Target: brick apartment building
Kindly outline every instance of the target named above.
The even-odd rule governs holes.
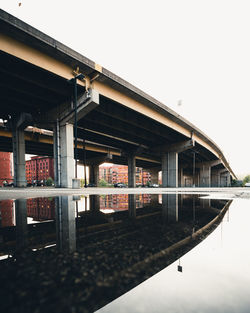
[[[118,183],[122,183],[127,184],[128,182],[128,166],[124,165],[117,165],[113,164],[107,165],[109,164],[103,164],[105,165],[100,165],[99,170],[99,179],[103,179],[109,183],[112,184]],[[136,167],[136,184],[148,184],[146,183],[150,181],[150,173],[143,170],[142,168]]]
[[[31,160],[26,161],[26,177],[27,183],[33,184],[35,182],[41,182],[46,183],[47,180],[50,176],[53,180],[54,178],[54,167],[53,158],[40,156],[31,157]]]
[[[4,186],[3,185],[4,182],[11,183],[13,179],[12,174],[12,170],[11,153],[9,152],[0,152],[0,186]]]

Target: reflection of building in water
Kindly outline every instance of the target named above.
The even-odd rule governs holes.
[[[128,184],[128,166],[124,165],[117,165],[113,164],[107,165],[109,164],[104,164],[99,166],[99,178],[102,179],[106,180],[108,183],[112,184],[119,183],[123,183]],[[141,168],[137,167],[136,170],[136,183],[138,184],[142,184],[146,185],[148,181],[149,183],[150,181],[150,173],[145,171]]]
[[[28,199],[27,202],[27,216],[32,218],[37,221],[47,220],[50,219],[54,219],[55,217],[55,199],[53,198],[37,198],[33,199]]]
[[[112,194],[110,195],[100,196],[100,209],[103,210],[107,209],[120,210],[118,211],[124,210],[128,210],[128,194]],[[147,194],[137,194],[136,197],[136,208],[144,207],[142,205],[146,204],[150,203],[151,199],[151,195]]]
[[[0,170],[0,186],[3,186],[4,182],[11,183],[12,181],[12,176],[11,159],[11,153],[9,152],[0,152],[0,165],[1,163]]]
[[[46,181],[50,176],[53,180],[54,178],[54,171],[53,158],[49,157],[35,156],[30,158],[32,159],[27,161],[26,162],[26,175],[27,183],[32,183],[40,181],[46,182]]]
[[[1,201],[0,202],[0,227],[3,227],[14,226],[14,220],[15,218],[13,204],[13,200],[3,200]]]

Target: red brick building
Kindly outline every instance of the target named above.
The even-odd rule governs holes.
[[[103,179],[109,183],[111,184],[120,183],[128,184],[128,166],[124,165],[117,165],[113,164],[107,165],[109,164],[103,164],[105,165],[100,165],[99,170],[99,179]],[[143,170],[142,168],[136,167],[136,184],[148,184],[146,183],[150,181],[150,173]]]
[[[31,160],[26,161],[26,177],[27,183],[41,182],[46,183],[47,180],[50,176],[53,180],[54,178],[54,169],[53,158],[47,157],[37,156],[33,156],[35,157],[31,157]]]
[[[11,152],[0,152],[0,186],[3,186],[3,182],[7,181],[6,182],[10,183],[13,181],[12,172],[12,171]]]

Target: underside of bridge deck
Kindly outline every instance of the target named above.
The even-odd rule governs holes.
[[[92,159],[104,158],[107,154],[113,163],[122,164],[133,164],[145,168],[160,168],[163,160],[166,167],[163,172],[168,173],[182,169],[190,176],[187,169],[194,174],[193,168],[198,168],[201,173],[210,173],[213,166],[213,173],[223,170],[225,163],[225,158],[213,142],[191,124],[163,105],[133,86],[111,73],[105,69],[98,70],[94,62],[84,57],[28,25],[1,11],[0,23],[2,40],[4,48],[0,52],[0,117],[4,122],[0,134],[0,151],[13,151],[16,159],[19,143],[17,138],[24,138],[23,147],[25,141],[25,148],[22,153],[53,156],[59,160],[61,153],[66,153],[63,158],[68,159],[68,152],[70,156],[69,167],[72,167],[74,157],[78,159],[80,163],[90,163]],[[69,75],[73,76],[69,70],[79,68],[87,78],[84,83],[75,79],[77,86],[77,93],[74,99],[74,84],[69,84]],[[77,127],[77,148],[74,153],[73,135],[76,131],[76,127],[73,132],[73,124]],[[206,164],[219,159],[223,157],[223,164],[217,166]],[[178,183],[178,174],[174,179],[169,185]],[[27,126],[38,127],[30,131]],[[201,166],[205,161],[207,170]],[[201,174],[201,181],[207,178]],[[46,133],[40,129],[51,131]],[[134,175],[133,167],[130,175]],[[74,112],[77,112],[75,118],[74,122]],[[172,161],[173,168],[169,168]]]

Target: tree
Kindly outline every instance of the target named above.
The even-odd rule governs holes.
[[[52,186],[54,183],[53,179],[50,177],[49,177],[46,182],[46,186]]]
[[[85,179],[81,178],[80,181],[80,187],[84,187],[85,185]]]
[[[243,186],[248,182],[250,182],[250,175],[249,175],[245,176],[245,178],[243,180]]]
[[[99,186],[102,187],[108,187],[109,185],[107,181],[103,179],[102,178],[99,182]]]

